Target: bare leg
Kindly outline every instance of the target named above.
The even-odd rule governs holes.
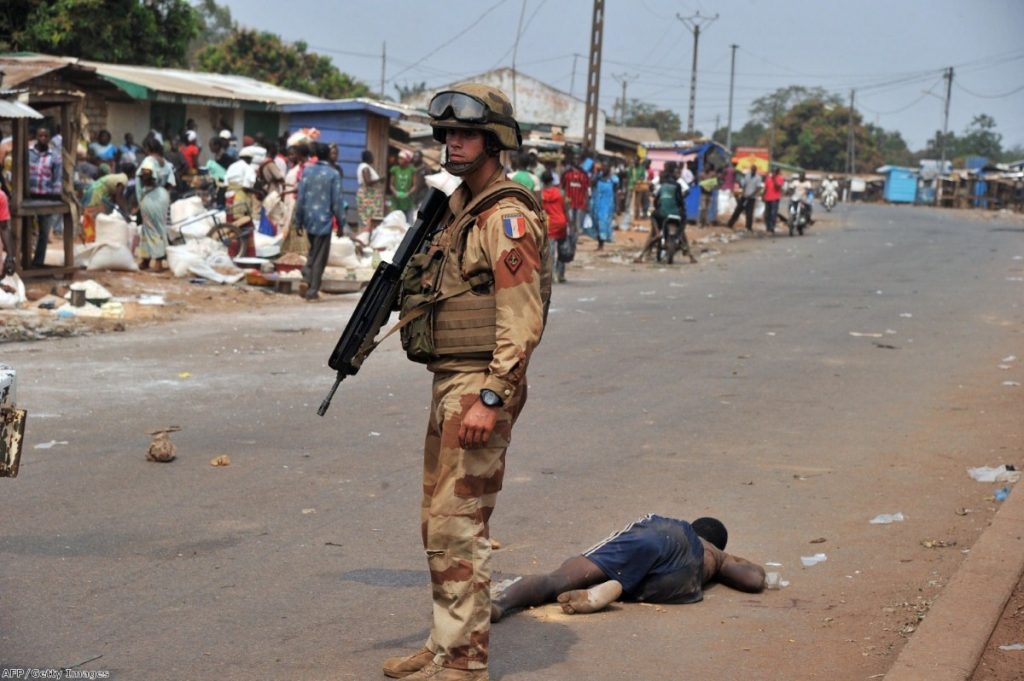
[[[532,575],[524,577],[511,585],[502,593],[492,600],[491,613],[491,622],[498,622],[511,610],[554,602],[560,594],[589,587],[606,582],[608,578],[589,558],[581,555],[566,560],[556,571],[543,575]]]
[[[577,589],[560,594],[557,599],[566,614],[586,614],[596,612],[603,609],[622,596],[622,584],[616,580],[609,580],[587,589]]]

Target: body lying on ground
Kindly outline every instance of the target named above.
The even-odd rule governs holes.
[[[492,600],[491,620],[495,623],[514,610],[558,601],[566,614],[589,613],[603,609],[616,600],[657,603],[693,603],[703,599],[703,585],[714,580],[741,591],[756,593],[764,589],[765,572],[761,566],[724,551],[728,535],[725,526],[715,518],[699,518],[691,523],[648,513],[581,554],[568,559],[559,568],[548,574],[526,576],[518,579]]]

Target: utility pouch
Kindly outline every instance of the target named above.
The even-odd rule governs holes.
[[[428,363],[434,354],[433,321],[433,304],[437,296],[436,288],[439,282],[443,262],[444,250],[432,246],[428,251],[412,256],[402,275],[402,300],[400,310],[400,336],[402,346],[410,360],[420,363]]]

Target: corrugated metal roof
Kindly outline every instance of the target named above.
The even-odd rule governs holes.
[[[81,64],[94,68],[98,74],[114,81],[125,81],[162,93],[171,93],[187,97],[263,102],[278,105],[297,103],[319,103],[327,100],[312,95],[290,90],[243,76],[197,72],[175,69],[110,64],[82,60]]]
[[[0,71],[4,72],[4,87],[16,86],[52,71],[70,66],[95,73],[135,99],[171,99],[185,102],[205,100],[228,103],[235,102],[256,102],[276,106],[299,103],[319,103],[327,101],[319,97],[283,88],[244,76],[197,72],[175,69],[112,64],[48,55],[7,54],[0,56]]]
[[[282,110],[289,113],[296,112],[306,113],[311,112],[340,111],[368,111],[391,119],[398,118],[408,113],[417,113],[406,106],[365,98],[351,98],[338,100],[319,100],[314,103],[300,103],[283,105]]]
[[[656,128],[632,126],[620,126],[606,125],[605,131],[606,135],[612,135],[619,138],[639,143],[659,143],[661,140]]]
[[[24,118],[33,119],[40,119],[44,117],[34,109],[26,104],[13,100],[4,99],[0,98],[0,119],[20,119]]]

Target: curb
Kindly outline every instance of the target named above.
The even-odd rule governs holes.
[[[888,681],[964,681],[972,676],[979,661],[1013,591],[1024,571],[1024,484],[1016,484],[995,515],[990,525],[976,542],[965,560],[884,678]]]

